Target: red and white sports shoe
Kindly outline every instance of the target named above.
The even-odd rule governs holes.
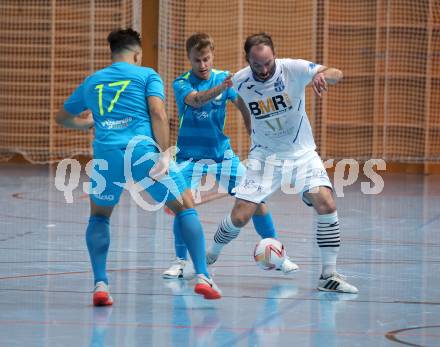
[[[198,294],[203,295],[205,299],[211,300],[216,299],[220,299],[221,297],[221,291],[213,281],[212,279],[208,278],[204,275],[202,274],[198,274],[197,277],[197,282],[195,286],[194,291]]]
[[[93,297],[93,305],[96,306],[103,306],[112,305],[113,303],[113,299],[110,295],[109,289],[107,284],[105,282],[101,281],[96,283],[94,290]]]

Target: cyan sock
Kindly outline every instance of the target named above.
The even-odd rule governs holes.
[[[187,248],[184,241],[182,237],[182,233],[180,229],[180,224],[177,219],[178,218],[174,218],[173,229],[174,237],[174,241],[176,257],[182,259],[187,260]]]
[[[187,209],[179,213],[175,217],[181,231],[181,235],[191,256],[194,266],[196,274],[203,274],[209,278],[210,278],[207,267],[206,258],[205,239],[203,229],[195,209]]]
[[[108,251],[110,243],[110,235],[109,218],[102,216],[90,216],[88,226],[86,232],[86,241],[93,271],[95,284],[100,281],[102,281],[108,284],[108,280],[106,270],[106,263]]]
[[[265,213],[267,214],[261,215],[256,215],[254,214],[252,218],[255,229],[262,239],[267,238],[273,238],[277,239],[278,237],[273,223],[272,216],[270,212]]]

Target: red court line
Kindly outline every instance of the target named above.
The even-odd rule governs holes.
[[[77,271],[75,272],[68,272],[46,273],[34,274],[22,275],[8,276],[0,277],[0,281],[1,280],[24,278],[41,277],[52,276],[75,275],[87,273],[91,273],[91,271]],[[234,268],[253,267],[257,266],[253,263],[241,263],[234,262],[234,265],[216,265],[212,266],[213,269],[217,268],[221,269]],[[112,269],[106,271],[111,272],[136,271],[150,270],[157,271],[161,271],[165,268],[141,267],[143,268]],[[365,261],[343,261],[339,261],[339,265],[354,265],[365,264]],[[313,266],[321,262],[307,262],[309,263],[301,262],[297,262],[302,268],[306,267]],[[406,263],[401,265],[407,265]],[[283,276],[279,278],[284,278]],[[394,265],[394,263],[390,263]]]
[[[430,326],[425,326],[411,327],[392,331],[385,333],[385,337],[390,340],[398,343],[410,346],[419,347],[425,347],[411,342],[405,341],[400,338],[400,336],[421,336],[425,337],[426,336],[430,337],[433,335],[431,334],[422,334],[416,335],[412,334],[408,334],[408,331],[436,328],[440,328],[440,325],[434,325]],[[435,333],[434,337],[438,337],[436,335]],[[399,338],[396,338],[398,334]]]
[[[412,305],[418,305],[435,306],[440,305],[440,302],[430,301],[387,300],[376,300],[358,299],[358,294],[344,294],[351,297],[342,301],[346,303],[361,304],[367,304]],[[0,288],[0,291],[29,292],[56,293],[75,293],[79,294],[84,293],[89,293],[89,291],[54,290],[34,289]],[[171,297],[176,296],[188,296],[188,294],[176,294],[160,292],[114,292],[113,290],[112,295],[124,295],[147,296],[167,296]],[[339,300],[328,300],[318,296],[316,297],[303,296],[295,295],[295,296],[284,298],[279,298],[279,299],[298,302],[309,301],[330,302]],[[223,298],[244,300],[248,299],[252,300],[261,299],[278,298],[276,297],[269,297],[265,295],[240,295],[236,296],[230,295],[222,295]],[[267,276],[265,280],[291,281],[292,280],[285,277]],[[315,292],[315,288],[301,287],[297,287],[302,290]],[[216,275],[219,278],[232,277],[228,275]],[[400,330],[412,330],[412,328],[408,328]],[[253,275],[245,277],[257,277]],[[263,286],[259,287],[260,289],[266,286]]]
[[[100,323],[77,321],[58,321],[60,320],[46,321],[18,320],[0,320],[0,324],[35,325],[67,325],[90,326],[112,327],[135,328],[149,328],[156,329],[160,328],[171,329],[189,329],[200,328],[200,325],[183,325],[163,324],[133,323],[126,322],[106,323]],[[314,328],[309,329],[299,328],[283,328],[263,327],[259,328],[250,326],[251,327],[229,327],[222,325],[221,330],[242,331],[259,331],[272,334],[273,333],[277,334],[281,332],[292,333],[318,333],[322,332],[326,334],[332,334],[327,328],[322,330]],[[334,334],[340,336],[383,336],[385,332],[378,331],[374,332],[370,331],[335,331]],[[440,338],[440,334],[432,333],[428,334],[422,333],[418,334],[414,333],[399,333],[399,336],[418,337],[427,337]],[[203,328],[213,328],[216,326],[206,325]]]
[[[31,192],[15,192],[17,193],[12,193],[11,196],[16,199],[28,201],[47,202],[47,203],[58,204],[61,202],[67,204],[64,200],[56,201],[47,199],[30,197],[26,197],[23,195],[33,193]],[[199,203],[195,205],[200,205],[210,201],[219,199],[224,197],[228,194],[213,192],[209,192],[203,196],[203,202]],[[80,195],[77,199],[83,201],[87,199],[89,195],[85,193]],[[118,206],[127,206],[129,205],[119,203]]]
[[[34,274],[22,275],[10,276],[0,277],[0,280],[13,279],[24,278],[39,277],[54,276],[71,275],[75,275],[87,273],[91,273],[91,271],[76,271],[74,272],[66,272],[46,273]],[[106,270],[109,272],[118,272],[127,271],[152,270],[156,270],[155,268],[151,267],[144,267],[140,268],[136,268],[118,269],[112,269]]]
[[[377,243],[386,245],[409,246],[419,245],[423,246],[440,247],[440,244],[431,242],[402,241],[396,240],[388,240],[380,238],[368,239],[356,237],[349,237],[345,236],[343,241],[363,241],[371,243]],[[214,192],[209,192],[204,195],[202,202],[196,205],[197,206],[202,205],[208,202],[222,198],[228,195]],[[2,216],[22,219],[26,219],[46,221],[46,219],[40,219],[33,217],[27,217],[7,215]],[[309,237],[313,241],[315,236],[308,233],[297,233],[293,232],[293,236]],[[85,225],[89,223],[85,222],[50,220],[52,222],[65,223],[80,224]],[[200,222],[207,224],[219,224],[220,221],[212,221],[200,218]],[[25,199],[21,196],[26,192],[20,192],[18,193],[13,193],[12,196],[19,199]],[[291,231],[283,230],[277,230],[279,233],[288,235],[292,233]],[[169,215],[174,215],[165,205],[165,212]],[[151,229],[147,227],[137,227],[140,229]],[[36,201],[50,201],[41,199]],[[436,216],[434,220],[440,218],[440,216]],[[87,194],[83,194],[81,197],[87,196]],[[118,206],[124,206],[124,204],[118,204]],[[115,225],[115,227],[119,227],[121,225]],[[58,204],[60,202],[53,202]],[[426,223],[421,226],[424,227]]]
[[[357,237],[353,237],[344,236],[344,241],[362,241],[370,243],[389,245],[402,246],[421,246],[440,247],[440,243],[426,242],[406,241],[392,240],[388,240],[380,238],[369,238],[371,239]],[[276,230],[281,234],[286,235],[292,235],[292,237],[304,237],[314,241],[314,235],[310,233],[298,233],[286,230],[278,229],[280,230]],[[0,214],[0,216],[5,217],[28,220],[48,221],[47,219],[43,218],[24,216],[20,216],[5,214]],[[88,222],[57,220],[51,219],[50,222],[72,224],[87,225]],[[201,222],[205,224],[219,224],[219,221],[212,221],[200,218]],[[153,228],[143,226],[138,226],[135,228],[149,230]],[[112,224],[113,227],[122,227],[123,225],[116,224]],[[247,242],[247,240],[240,240],[240,239],[233,242]],[[164,231],[169,229],[163,228]],[[156,231],[159,228],[155,228]]]

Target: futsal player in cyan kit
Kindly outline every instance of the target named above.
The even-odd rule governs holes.
[[[230,139],[224,134],[224,127],[226,120],[226,105],[230,100],[240,111],[250,132],[250,117],[249,112],[237,94],[232,88],[231,75],[226,71],[218,70],[213,68],[214,54],[214,41],[207,33],[195,33],[186,40],[186,52],[192,68],[177,78],[173,84],[175,96],[179,114],[179,130],[177,142],[178,151],[176,159],[187,184],[192,190],[196,190],[199,185],[203,175],[210,174],[214,176],[222,188],[231,195],[243,176],[245,168],[233,151],[230,144]],[[187,248],[183,241],[181,227],[176,218],[173,228],[175,243],[176,260],[172,264],[163,274],[164,278],[171,279],[183,277],[183,270],[187,262]],[[263,238],[277,238],[271,215],[264,203],[260,202],[252,218],[257,233]],[[299,268],[287,256],[279,269],[286,274]],[[208,263],[216,261],[208,255]],[[220,238],[216,242],[223,243]]]
[[[221,293],[210,277],[206,262],[204,233],[194,206],[191,191],[187,189],[183,177],[174,171],[168,148],[169,144],[169,125],[164,106],[164,90],[161,78],[153,69],[140,66],[142,57],[140,34],[131,29],[112,31],[108,37],[113,64],[92,74],[83,81],[65,102],[63,107],[57,114],[57,122],[65,127],[86,130],[94,126],[95,134],[93,145],[94,170],[92,176],[92,189],[90,197],[91,210],[86,235],[86,241],[93,270],[95,287],[93,297],[94,305],[111,305],[113,300],[109,292],[106,262],[110,241],[110,229],[109,220],[112,212],[119,200],[126,179],[124,171],[124,154],[128,151],[132,152],[131,164],[149,155],[155,160],[144,160],[140,165],[131,165],[131,171],[134,181],[138,182],[149,176],[152,183],[144,189],[158,202],[166,201],[166,205],[176,214],[176,221],[181,231],[181,236],[192,258],[197,276],[197,281],[194,291],[208,299],[217,299],[221,297]],[[164,152],[160,153],[156,145],[143,141],[132,147],[127,147],[136,136],[151,137]],[[105,178],[105,188],[101,191],[96,191],[101,177]],[[87,118],[76,117],[87,110],[91,110]],[[102,165],[102,160],[109,165]]]
[[[276,59],[272,38],[264,32],[247,37],[244,47],[248,66],[236,73],[232,79],[234,87],[247,106],[252,116],[251,146],[248,157],[250,160],[243,180],[236,190],[236,201],[231,213],[224,218],[215,234],[213,244],[208,252],[213,256],[218,257],[223,245],[237,237],[241,228],[247,224],[260,202],[267,198],[286,184],[293,184],[298,190],[306,204],[313,207],[317,213],[316,239],[321,255],[322,268],[317,288],[322,291],[357,293],[357,288],[346,281],[336,270],[336,263],[340,245],[339,221],[332,192],[332,186],[320,157],[317,153],[312,131],[305,109],[305,87],[311,83],[315,92],[319,97],[327,88],[327,84],[335,84],[343,77],[340,70],[323,66],[299,59]],[[265,172],[268,166],[273,168],[273,177],[266,178]],[[216,241],[222,240],[223,244]]]

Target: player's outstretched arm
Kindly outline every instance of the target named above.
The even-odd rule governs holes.
[[[74,115],[70,113],[63,108],[57,112],[56,117],[56,121],[58,124],[68,128],[84,130],[87,130],[94,126],[94,122],[92,113],[88,110],[83,112],[81,115],[87,116],[84,118],[76,117],[79,115]]]
[[[343,77],[343,73],[339,69],[322,66],[315,75],[312,80],[312,86],[314,91],[317,96],[321,97],[323,92],[327,91],[327,83],[332,85],[338,83]]]
[[[343,78],[343,74],[341,70],[334,68],[322,66],[318,71],[318,74],[321,73],[324,75],[326,82],[332,85],[337,83]]]
[[[251,118],[250,113],[245,103],[242,98],[239,95],[236,100],[233,101],[234,105],[237,107],[241,114],[248,134],[250,137],[251,133]]]
[[[219,95],[228,88],[232,86],[231,78],[233,77],[233,74],[229,74],[222,83],[217,86],[205,91],[199,92],[192,92],[188,94],[185,98],[185,103],[195,108],[198,108],[202,106]]]

